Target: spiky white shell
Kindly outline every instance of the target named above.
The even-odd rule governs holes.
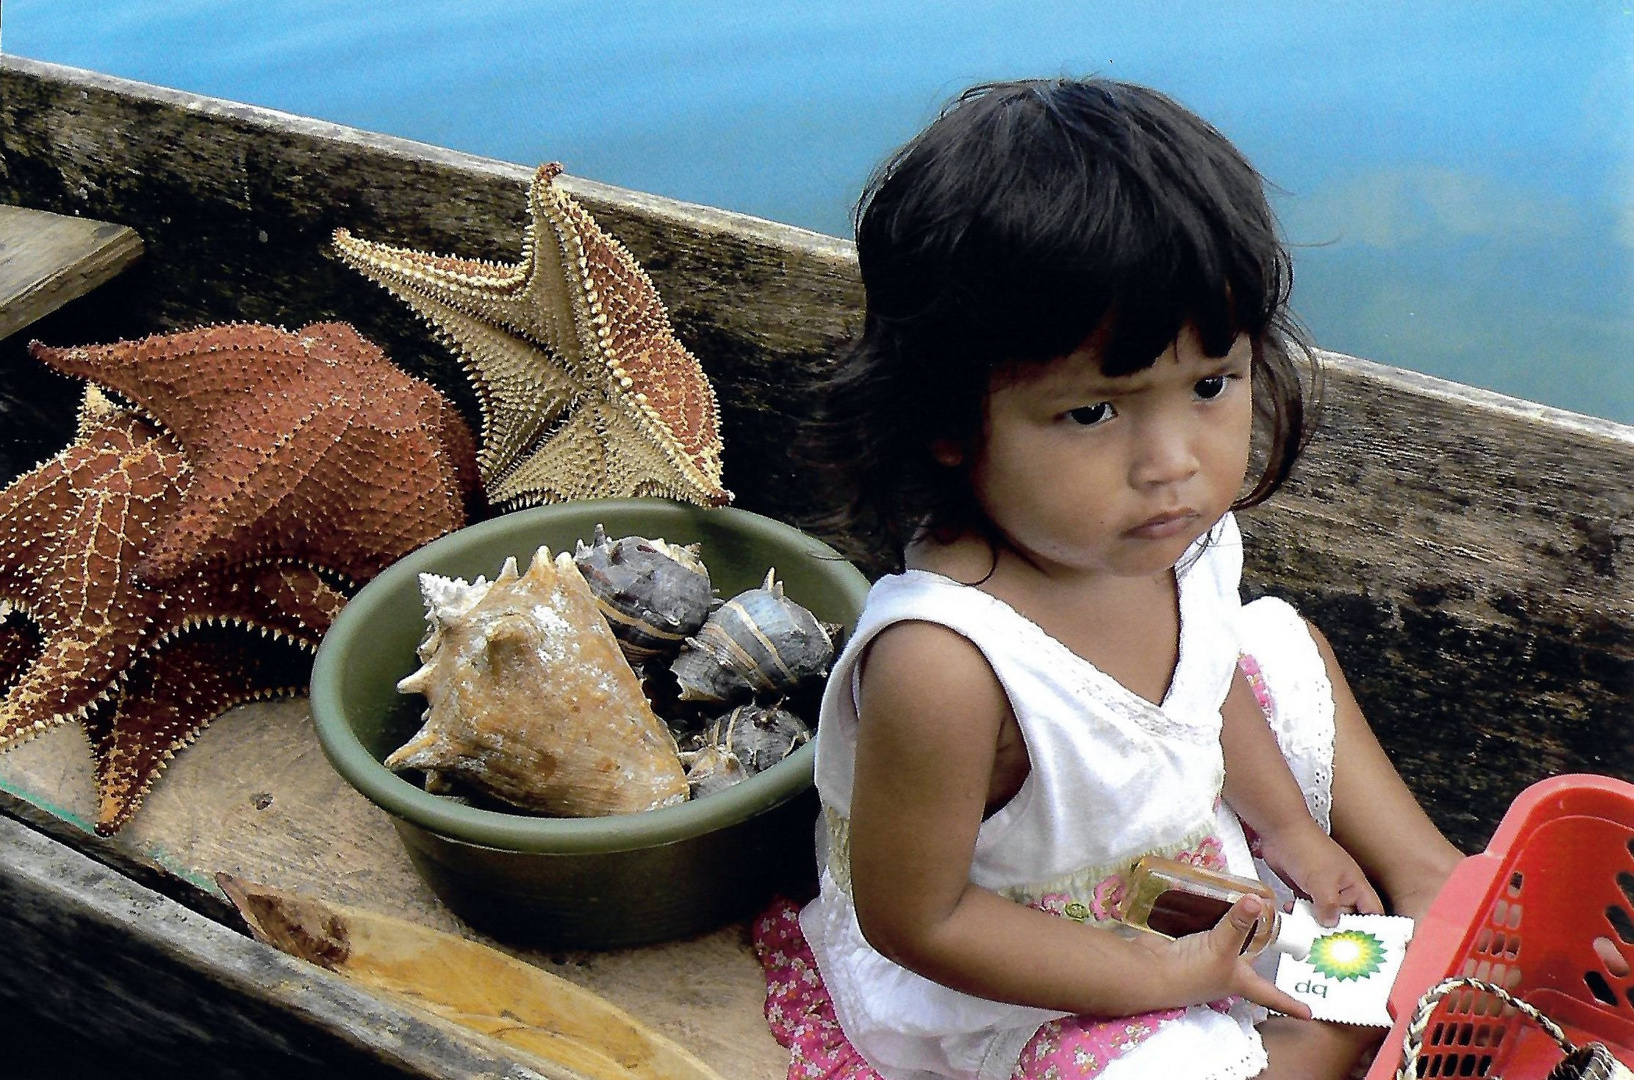
[[[431,771],[439,782],[468,789],[527,810],[562,816],[591,816],[647,810],[685,800],[688,788],[672,738],[652,711],[572,558],[539,548],[524,576],[510,558],[492,584],[425,575],[421,581],[431,632],[422,650],[423,667],[397,684],[400,692],[425,694],[430,706],[420,733],[385,759],[389,768]]]

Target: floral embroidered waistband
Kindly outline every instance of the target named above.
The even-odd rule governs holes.
[[[1227,869],[1221,841],[1214,831],[1215,822],[1211,819],[1172,843],[1155,846],[1109,862],[1087,866],[1050,880],[1006,886],[994,891],[1018,903],[1080,922],[1103,922],[1115,920],[1126,893],[1128,875],[1140,858],[1146,855],[1162,856],[1215,870]],[[828,842],[827,871],[847,897],[851,894],[849,818],[830,807],[824,807]]]

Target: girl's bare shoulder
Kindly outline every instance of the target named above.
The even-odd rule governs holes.
[[[860,702],[864,718],[891,718],[894,723],[930,724],[944,730],[950,725],[996,728],[1008,708],[1008,700],[997,677],[981,650],[971,641],[945,625],[908,619],[885,628],[874,638],[863,658],[860,680]]]

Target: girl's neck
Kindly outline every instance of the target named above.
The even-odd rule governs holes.
[[[1150,577],[1101,574],[1063,574],[1035,565],[1001,542],[993,543],[979,533],[967,533],[948,542],[919,541],[904,554],[907,568],[929,571],[976,588],[1006,603],[1082,658],[1154,704],[1163,700],[1178,659],[1179,619],[1177,582],[1172,569]]]

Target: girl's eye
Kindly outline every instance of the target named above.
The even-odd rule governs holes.
[[[1111,402],[1100,402],[1092,405],[1082,406],[1071,410],[1066,414],[1074,423],[1084,426],[1093,426],[1106,422],[1116,414]]]
[[[1198,381],[1194,387],[1194,391],[1198,397],[1204,400],[1211,400],[1223,393],[1227,386],[1228,376],[1224,375],[1216,375]]]

